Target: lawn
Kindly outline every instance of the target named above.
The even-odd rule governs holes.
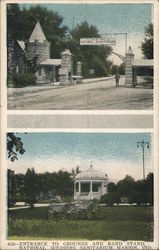
[[[70,220],[65,218],[58,221],[52,220],[47,220],[46,215],[46,207],[38,207],[40,208],[29,209],[31,208],[14,210],[9,211],[8,222],[8,240],[30,240],[34,239],[39,240],[81,240],[134,240],[153,241],[153,207],[100,207],[96,212],[95,216],[93,220]]]

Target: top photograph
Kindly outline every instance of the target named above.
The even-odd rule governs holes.
[[[43,4],[15,4],[11,3],[6,5],[6,16],[7,36],[6,40],[7,52],[7,100],[8,110],[153,110],[153,95],[154,79],[153,74],[154,64],[153,57],[154,27],[153,4],[149,3],[104,3],[100,4],[82,3],[77,3],[63,4],[57,3]]]

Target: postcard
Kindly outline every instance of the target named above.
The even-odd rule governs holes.
[[[0,248],[4,250],[56,250],[61,249],[74,250],[102,250],[159,249],[159,227],[158,220],[159,216],[158,195],[159,136],[158,117],[159,113],[158,98],[159,88],[158,84],[159,74],[159,64],[158,60],[159,46],[159,27],[158,23],[159,11],[159,4],[157,0],[147,1],[89,1],[70,1],[2,0],[1,5],[1,149],[0,187],[1,204]]]

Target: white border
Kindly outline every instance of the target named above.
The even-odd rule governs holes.
[[[1,236],[0,240],[1,245],[0,249],[18,249],[13,246],[8,247],[5,233],[6,223],[6,216],[4,216],[6,212],[6,171],[7,167],[6,154],[6,143],[5,136],[7,131],[14,132],[87,132],[94,132],[98,133],[102,132],[111,133],[109,132],[120,133],[124,133],[128,132],[132,133],[149,132],[153,133],[154,143],[154,147],[153,154],[154,152],[155,176],[155,181],[154,185],[155,189],[155,211],[154,209],[155,226],[154,243],[146,243],[153,248],[150,249],[159,249],[159,237],[158,233],[159,223],[158,225],[159,217],[158,205],[159,173],[158,167],[159,165],[159,117],[158,119],[159,112],[158,102],[159,91],[159,87],[158,83],[159,75],[159,62],[158,58],[159,52],[159,36],[156,35],[159,34],[159,26],[158,22],[159,14],[159,0],[149,0],[119,1],[92,0],[66,1],[60,0],[55,1],[49,0],[45,1],[19,0],[9,1],[1,0],[1,35],[3,35],[3,40],[6,35],[6,22],[4,22],[5,18],[5,3],[57,3],[62,4],[66,3],[87,4],[96,3],[100,4],[109,3],[150,3],[154,4],[154,29],[156,38],[154,42],[154,60],[155,64],[154,71],[154,110],[150,111],[137,110],[127,110],[97,111],[53,111],[44,110],[34,111],[30,110],[20,111],[7,111],[7,90],[3,83],[1,86],[1,112],[2,116],[1,123],[1,160],[0,179],[1,177],[0,187],[1,201],[0,206],[1,216],[0,220],[1,224],[0,230]],[[18,115],[27,114],[45,114],[43,113],[52,115],[55,114],[95,114],[93,115],[103,114],[107,115],[108,114],[139,114],[154,115],[154,129],[87,129],[23,129],[18,129],[14,128],[10,129],[7,129],[7,114],[20,114]],[[2,83],[4,82],[7,74],[6,69],[7,62],[6,53],[6,48],[4,40],[1,43],[1,77]]]

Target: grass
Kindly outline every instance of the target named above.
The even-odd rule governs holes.
[[[40,208],[13,210],[9,211],[8,226],[8,239],[11,240],[49,240],[47,239],[54,240],[95,240],[134,240],[153,241],[153,209],[150,207],[100,207],[97,211],[93,220],[76,220],[62,219],[58,221],[48,221],[46,218],[46,207],[38,207]]]

